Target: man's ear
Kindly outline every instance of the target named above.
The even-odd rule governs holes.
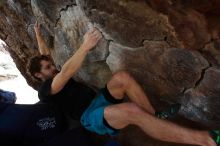
[[[40,73],[35,73],[34,76],[40,79],[42,78],[42,74]]]

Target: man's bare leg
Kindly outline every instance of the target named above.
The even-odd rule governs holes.
[[[204,131],[190,130],[192,129],[185,128],[164,120],[159,119],[150,114],[143,110],[137,105],[133,103],[122,103],[120,104],[112,105],[105,108],[104,116],[109,125],[116,129],[121,129],[131,124],[139,127],[148,135],[159,140],[172,142],[179,143],[196,145],[205,146],[216,146],[215,142],[213,140],[210,136],[208,132]]]
[[[113,75],[112,79],[108,82],[107,87],[110,93],[113,97],[117,99],[122,99],[126,93],[127,96],[128,94],[129,99],[144,109],[148,112],[152,114],[155,114],[155,111],[149,100],[147,96],[144,92],[140,85],[127,73],[123,71],[122,71]]]

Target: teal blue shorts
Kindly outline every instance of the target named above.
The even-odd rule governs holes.
[[[81,117],[81,124],[88,130],[96,133],[101,135],[108,134],[112,136],[115,136],[120,131],[113,128],[105,121],[104,116],[104,111],[105,107],[116,103],[110,102],[112,100],[106,100],[110,97],[106,98],[103,93],[102,91],[91,103],[89,107],[85,110]]]

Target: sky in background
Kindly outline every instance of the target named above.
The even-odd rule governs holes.
[[[29,86],[24,78],[16,67],[16,66],[9,54],[4,52],[0,51],[0,77],[8,76],[7,77],[11,78],[7,80],[0,80],[0,89],[1,89],[14,92],[16,93],[17,99],[16,103],[19,104],[33,104],[39,101],[37,91],[33,89],[33,88]],[[0,49],[3,43],[0,39]]]

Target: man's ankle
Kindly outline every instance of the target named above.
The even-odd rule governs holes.
[[[210,133],[209,134],[212,139],[216,144],[218,146],[220,145],[220,131],[218,130],[212,130],[208,132]]]
[[[211,136],[209,132],[205,131],[203,132],[202,133],[202,137],[200,137],[200,140],[201,144],[199,145],[204,146],[217,146],[215,142]]]

